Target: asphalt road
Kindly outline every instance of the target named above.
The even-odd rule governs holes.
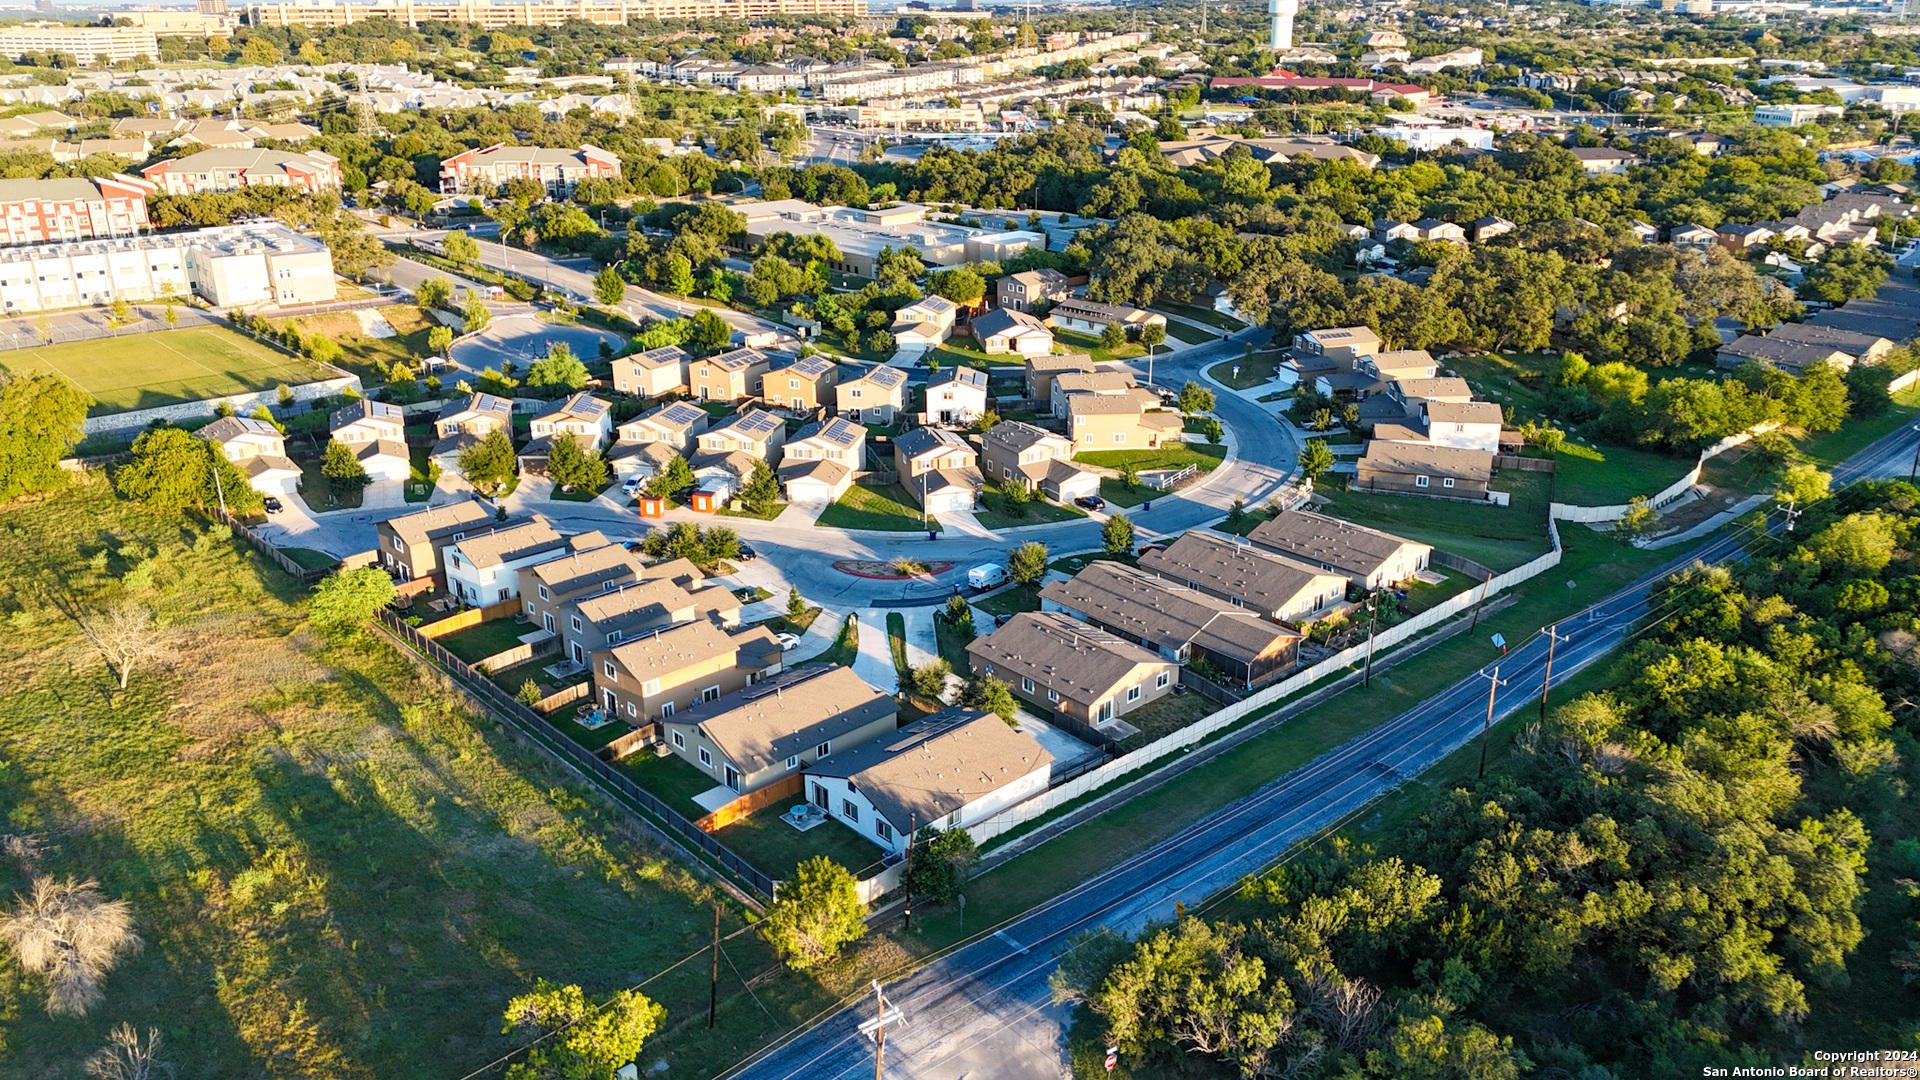
[[[1150,920],[1172,918],[1175,901],[1193,905],[1268,865],[1291,846],[1342,820],[1477,737],[1487,721],[1489,686],[1497,679],[1494,718],[1533,706],[1541,694],[1548,653],[1546,637],[1537,635],[1484,669],[1367,733],[1363,734],[887,988],[888,997],[908,1021],[888,1033],[885,1075],[923,1080],[1057,1080],[1065,1075],[1065,1015],[1052,1005],[1046,982],[1069,936],[1103,924],[1130,933]],[[1698,559],[1714,563],[1739,555],[1739,532],[1701,545],[1561,624],[1551,675],[1557,685],[1623,644],[1652,604],[1665,605],[1660,583],[1672,570]],[[863,1076],[874,1069],[872,1044],[856,1029],[874,1010],[863,1001],[726,1074],[743,1080],[814,1080]],[[1894,432],[1834,471],[1837,481],[1903,474],[1920,450],[1920,425]]]

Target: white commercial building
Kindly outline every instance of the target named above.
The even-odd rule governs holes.
[[[110,27],[82,27],[55,25],[39,25],[0,29],[0,54],[16,60],[31,54],[63,54],[71,56],[83,66],[94,64],[101,56],[113,64],[143,58],[154,62],[160,55],[155,33],[149,29]]]
[[[0,310],[10,314],[109,303],[116,299],[139,302],[191,291],[219,308],[263,307],[326,301],[337,298],[331,253],[323,243],[277,223],[222,226],[183,233],[40,244],[0,249]]]

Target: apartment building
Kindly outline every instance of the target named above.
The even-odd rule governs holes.
[[[41,24],[0,29],[0,55],[17,61],[31,55],[62,54],[73,58],[82,66],[90,67],[101,61],[111,65],[143,59],[150,63],[157,60],[161,53],[153,30],[127,27],[72,26],[42,23]]]
[[[158,190],[155,184],[122,174],[94,178],[0,179],[0,244],[26,244],[136,235],[150,226],[146,199]]]
[[[0,311],[19,313],[109,303],[117,299],[142,302],[192,291],[218,308],[252,308],[327,301],[337,296],[331,253],[325,244],[277,223],[221,226],[191,232],[45,243],[0,250]]]
[[[319,151],[296,152],[262,149],[215,149],[161,162],[142,168],[142,175],[166,194],[181,195],[234,190],[256,186],[286,186],[311,194],[340,190],[344,175],[339,159]]]
[[[867,0],[581,0],[546,3],[489,3],[484,0],[445,0],[441,2],[398,1],[391,3],[346,2],[334,3],[272,3],[250,7],[256,25],[279,27],[301,26],[314,29],[345,26],[374,19],[391,19],[411,27],[430,22],[464,23],[487,29],[522,27],[557,27],[572,19],[610,27],[651,20],[758,20],[781,16],[830,16],[842,18],[867,17]]]
[[[441,161],[440,190],[447,195],[495,188],[513,179],[529,179],[539,182],[557,197],[569,196],[580,181],[589,178],[610,179],[621,175],[621,161],[616,154],[586,144],[574,150],[495,144],[487,147],[469,150]]]

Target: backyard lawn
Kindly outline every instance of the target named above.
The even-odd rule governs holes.
[[[1055,342],[1070,352],[1080,352],[1089,354],[1095,362],[1100,362],[1144,356],[1146,352],[1145,347],[1135,342],[1128,342],[1115,349],[1108,349],[1102,346],[1098,338],[1068,331],[1055,330]]]
[[[1247,324],[1212,309],[1183,304],[1162,302],[1154,305],[1154,309],[1166,314],[1175,315],[1229,332],[1244,329]]]
[[[634,782],[666,803],[672,809],[691,820],[704,816],[707,812],[694,801],[695,796],[719,785],[719,781],[676,755],[657,756],[650,747],[621,758],[617,765]]]
[[[714,837],[763,872],[778,880],[791,879],[798,864],[810,858],[823,855],[860,876],[862,870],[879,863],[883,853],[879,845],[837,820],[829,820],[803,833],[779,818],[789,807],[788,801],[763,808],[744,819],[714,833]],[[805,801],[803,795],[795,794],[789,803],[797,804]]]
[[[917,501],[899,484],[878,486],[855,485],[833,504],[827,507],[815,522],[824,527],[910,532],[917,531],[940,531],[939,521],[929,518],[923,521]]]
[[[284,547],[276,549],[303,568],[311,570],[329,568],[340,560],[319,550],[301,547]]]
[[[1226,452],[1224,445],[1200,443],[1172,442],[1155,449],[1092,451],[1076,454],[1073,460],[1088,464],[1116,469],[1130,463],[1142,471],[1183,469],[1190,465],[1195,466],[1202,472],[1211,472],[1221,464]]]
[[[15,350],[0,354],[0,373],[19,374],[35,370],[54,371],[88,392],[95,400],[90,416],[275,389],[280,384],[294,386],[333,377],[338,373],[304,357],[286,354],[220,326],[196,326]]]
[[[298,486],[300,499],[314,512],[356,508],[362,505],[364,490],[362,486],[346,485],[336,488],[331,479],[322,474],[320,461],[314,460],[300,463],[302,473]]]
[[[1510,569],[1551,549],[1546,526],[1548,475],[1508,470],[1500,475],[1498,485],[1513,495],[1508,507],[1321,488],[1317,494],[1324,499],[1323,513],[1425,543],[1500,571]]]
[[[1130,752],[1201,720],[1219,707],[1208,699],[1196,693],[1169,694],[1122,715],[1119,719],[1140,730],[1122,740],[1123,750]]]
[[[452,632],[435,639],[437,643],[469,664],[475,663],[519,645],[519,637],[533,631],[532,625],[512,617],[485,620],[476,625]]]

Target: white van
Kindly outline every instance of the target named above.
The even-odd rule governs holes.
[[[1008,581],[1006,569],[1003,565],[990,563],[974,567],[967,572],[968,585],[977,590],[990,589]]]

